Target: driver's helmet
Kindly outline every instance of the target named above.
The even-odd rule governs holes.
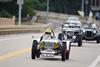
[[[51,29],[47,28],[49,29],[46,29],[45,34],[51,35],[52,33]]]
[[[96,24],[92,24],[92,28],[96,28]]]

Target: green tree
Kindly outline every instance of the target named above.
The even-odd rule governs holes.
[[[46,4],[44,1],[40,0],[24,0],[23,11],[23,16],[26,16],[28,13],[30,16],[35,15],[34,9],[35,10],[45,10]]]
[[[0,13],[0,17],[12,18],[11,17],[13,16],[5,10],[1,10]]]
[[[72,14],[77,14],[77,11],[81,9],[81,1],[83,0],[49,0],[50,2],[49,8],[50,6],[50,11],[55,12],[65,13]],[[46,11],[47,5],[47,0],[24,0],[24,3],[22,11],[22,15],[23,17],[27,15],[28,14],[32,15],[31,16],[35,14],[34,11],[35,10],[41,10]],[[18,9],[17,0],[10,0],[12,1],[8,0],[5,2],[1,2],[1,1],[5,1],[4,0],[0,0],[0,5],[0,11],[4,9],[5,10],[9,13],[11,13],[13,15],[18,16]]]

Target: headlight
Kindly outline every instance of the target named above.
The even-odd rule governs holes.
[[[83,30],[83,33],[85,33],[85,30]]]
[[[76,36],[73,36],[73,39],[76,39]]]
[[[59,47],[58,43],[54,43],[54,47],[55,49]]]
[[[96,31],[93,31],[93,33],[96,33]]]
[[[39,44],[39,48],[45,48],[45,44],[46,43],[42,42]]]

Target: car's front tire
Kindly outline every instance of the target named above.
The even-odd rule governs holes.
[[[37,54],[37,47],[38,43],[37,40],[33,40],[33,42],[31,52],[31,58],[34,59],[35,59],[35,58]]]
[[[63,43],[62,46],[61,53],[61,57],[62,61],[65,61],[66,59],[66,43]]]
[[[31,58],[34,59],[35,59],[36,54],[34,50],[32,48],[31,54]]]
[[[40,49],[38,49],[37,52],[37,58],[40,58]]]

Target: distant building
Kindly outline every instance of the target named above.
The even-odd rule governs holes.
[[[90,4],[92,12],[93,11],[100,11],[100,0],[90,0]]]

